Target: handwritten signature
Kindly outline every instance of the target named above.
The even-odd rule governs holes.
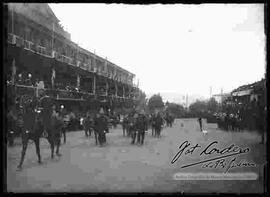
[[[212,158],[196,162],[190,164],[184,165],[180,168],[184,168],[196,165],[203,164],[202,168],[226,168],[225,173],[229,171],[230,169],[238,167],[255,167],[256,165],[255,163],[242,160],[238,163],[236,161],[236,157],[235,157],[228,162],[226,162],[225,158],[242,154],[247,153],[251,150],[248,147],[244,148],[239,147],[234,144],[232,144],[229,146],[221,149],[213,145],[219,144],[218,143],[218,141],[214,141],[209,144],[206,148],[202,148],[199,144],[193,145],[188,141],[184,141],[179,147],[179,150],[174,157],[171,162],[173,165],[183,154],[186,155],[191,155],[193,154],[195,150],[202,150],[199,155],[202,156],[206,155],[208,156],[214,154],[218,154],[219,156]]]

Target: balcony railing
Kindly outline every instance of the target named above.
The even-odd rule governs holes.
[[[45,91],[46,95],[50,96],[59,100],[85,100],[90,97],[88,96],[93,96],[94,94],[89,92],[79,91],[74,91],[58,89],[52,89],[46,88]],[[16,89],[16,94],[19,96],[25,95],[34,96],[32,97],[36,96],[37,87],[32,86],[18,85],[17,84],[15,85]],[[97,90],[96,92],[98,96],[106,96],[113,98],[120,99],[131,99],[135,100],[136,98],[136,96],[131,94],[129,95],[123,95],[117,94],[119,95],[112,94],[112,92],[109,92],[108,95],[106,93],[106,91],[101,89],[102,90]]]
[[[37,53],[43,55],[47,55],[46,52],[46,48],[38,45],[37,48]]]
[[[29,50],[31,49],[31,44],[34,44],[32,42],[25,40],[24,41],[24,49]]]
[[[115,80],[119,82],[122,80],[118,79],[115,79],[115,74],[111,73],[112,72],[101,71],[100,68],[95,67],[83,62],[79,61],[74,58],[69,57],[62,55],[59,53],[55,51],[47,50],[47,48],[42,46],[37,45],[34,43],[30,41],[24,39],[14,34],[10,33],[8,35],[8,42],[19,47],[23,47],[25,50],[29,50],[33,52],[47,57],[54,58],[60,62],[64,62],[71,65],[79,67],[82,69],[90,71],[98,74]],[[131,85],[132,85],[132,80],[125,81],[125,80],[121,82]]]
[[[68,64],[71,64],[72,62],[72,58],[62,55],[62,61]]]

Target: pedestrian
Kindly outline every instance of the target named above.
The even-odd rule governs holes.
[[[200,117],[199,116],[198,120],[200,128],[201,133],[202,131],[202,118]]]
[[[145,136],[145,132],[147,129],[147,119],[143,110],[139,113],[137,120],[136,118],[136,126],[138,133],[138,138],[137,143],[141,145],[143,145]]]
[[[131,135],[132,140],[131,144],[134,144],[136,139],[137,132],[136,123],[136,119],[138,118],[138,114],[136,112],[133,116],[132,118],[132,115],[129,119],[129,131]]]
[[[101,109],[97,115],[94,121],[95,132],[96,131],[98,135],[98,141],[100,146],[103,146],[106,142],[106,132],[108,132],[108,122],[106,117],[105,117],[103,108],[101,108]]]
[[[163,125],[164,122],[162,117],[159,111],[154,119],[155,134],[155,137],[160,137],[161,129]]]
[[[126,135],[128,131],[127,132],[128,128],[128,117],[125,116],[122,121],[123,137],[124,136],[125,138],[125,134]]]

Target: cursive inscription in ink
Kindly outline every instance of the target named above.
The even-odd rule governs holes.
[[[250,151],[250,147],[242,148],[234,144],[229,145],[228,147],[220,148],[217,147],[218,141],[214,141],[212,142],[204,148],[200,145],[199,144],[193,145],[188,141],[184,141],[179,147],[179,149],[171,161],[172,165],[173,164],[178,160],[179,160],[182,155],[192,155],[195,151],[200,151],[199,157],[200,156],[204,156],[219,155],[205,160],[200,160],[200,161],[181,166],[181,168],[185,168],[197,165],[202,164],[202,168],[209,168],[213,169],[220,168],[225,169],[225,173],[229,171],[231,169],[239,167],[256,167],[256,164],[253,162],[249,162],[245,160],[242,160],[239,162],[236,161],[237,155],[248,153]],[[227,158],[231,159],[229,161],[226,161],[226,157]],[[232,159],[229,158],[233,157]]]

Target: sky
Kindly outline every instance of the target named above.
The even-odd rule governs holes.
[[[164,5],[160,4],[146,5],[104,4],[61,4],[49,4],[57,17],[65,28],[71,35],[71,40],[77,43],[82,47],[103,57],[136,75],[135,82],[139,81],[139,87],[148,95],[156,93],[170,95],[168,100],[172,100],[175,95],[182,94],[195,95],[206,98],[210,96],[210,87],[212,87],[212,94],[219,94],[222,88],[224,92],[229,92],[242,85],[255,82],[264,77],[266,65],[265,56],[264,13],[263,4],[212,4],[190,5],[178,4]]]

